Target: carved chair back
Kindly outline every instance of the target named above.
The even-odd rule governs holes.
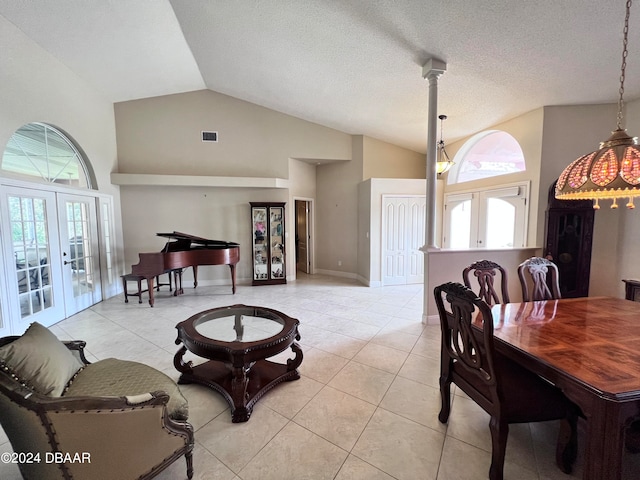
[[[473,289],[470,278],[471,274],[476,277],[479,288],[478,296],[488,304],[490,305],[510,302],[507,284],[507,274],[503,267],[493,261],[487,260],[482,260],[473,263],[464,269],[462,274],[464,283],[467,287]],[[499,282],[502,301],[496,287]]]
[[[559,276],[558,269],[555,263],[545,258],[539,257],[531,257],[520,264],[518,268],[518,274],[522,289],[523,302],[533,301],[559,299],[561,298],[559,283]],[[530,290],[530,283],[532,286]]]
[[[441,369],[441,378],[450,378],[488,412],[499,410],[499,398],[494,363],[494,351],[493,322],[490,307],[470,289],[458,283],[451,282],[435,288],[435,298],[440,318],[442,336]],[[475,330],[472,326],[476,308],[479,312],[477,317],[482,320],[482,331]]]

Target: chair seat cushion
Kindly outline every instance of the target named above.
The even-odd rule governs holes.
[[[141,363],[111,358],[107,358],[88,365],[72,380],[63,394],[64,397],[77,396],[131,396],[161,390],[167,393],[170,397],[167,407],[169,416],[176,420],[188,420],[188,402],[181,393],[176,383],[168,376],[152,367]]]

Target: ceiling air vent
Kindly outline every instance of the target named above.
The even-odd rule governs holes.
[[[202,141],[205,142],[218,142],[218,132],[210,131],[202,131]]]

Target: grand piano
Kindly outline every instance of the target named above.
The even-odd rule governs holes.
[[[198,266],[203,265],[230,265],[233,295],[236,291],[236,277],[235,268],[240,258],[239,243],[213,240],[175,231],[170,233],[157,233],[158,236],[171,239],[160,252],[146,253],[139,253],[139,263],[132,266],[132,275],[143,277],[147,280],[149,296],[149,303],[152,307],[154,303],[153,291],[155,278],[165,273],[173,274],[175,279],[175,287],[174,296],[183,293],[182,284],[182,270],[188,267],[193,267],[194,289],[198,283],[197,278]]]

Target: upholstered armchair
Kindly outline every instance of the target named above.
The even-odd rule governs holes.
[[[184,456],[187,464],[186,478],[193,478],[192,453],[194,442],[193,427],[186,421],[188,413],[187,403],[171,378],[151,367],[140,363],[107,358],[90,364],[84,356],[85,341],[60,342],[46,327],[33,323],[22,337],[5,337],[0,340],[0,423],[10,441],[22,475],[26,479],[43,480],[56,479],[127,480],[152,478],[176,460]]]

